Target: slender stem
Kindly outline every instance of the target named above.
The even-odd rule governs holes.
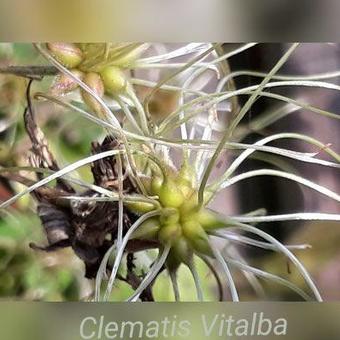
[[[224,147],[225,143],[229,140],[238,124],[249,110],[255,101],[259,94],[270,80],[273,75],[282,67],[292,53],[297,48],[298,44],[294,43],[288,50],[280,59],[277,63],[264,79],[258,87],[254,92],[249,98],[242,108],[232,121],[231,123],[216,149],[205,171],[199,188],[198,197],[199,206],[202,206],[204,202],[204,190],[217,159]]]
[[[205,263],[209,269],[212,273],[216,281],[218,289],[218,301],[222,302],[223,300],[223,287],[222,282],[219,276],[219,274],[212,263],[211,263],[209,258],[207,256],[201,255],[200,256],[200,257]]]
[[[118,208],[119,208],[118,213],[118,224],[117,243],[117,247],[118,249],[121,245],[123,236],[123,219],[124,215],[123,192],[123,172],[122,159],[120,154],[118,154],[116,158],[117,159],[118,171],[118,193],[119,197]]]
[[[318,80],[329,79],[333,78],[340,77],[340,71],[331,71],[333,72],[328,72],[316,74],[308,75],[275,75],[271,78],[273,79],[278,80]],[[252,71],[250,70],[240,70],[242,71],[237,71],[230,73],[220,80],[219,85],[217,89],[217,91],[222,89],[227,82],[236,77],[242,76],[244,75],[256,77],[265,77],[266,73]]]
[[[188,266],[193,277],[196,289],[198,302],[199,301],[202,302],[203,300],[203,294],[201,285],[199,276],[194,262],[193,259],[189,262]]]
[[[177,274],[175,270],[170,270],[169,274],[173,289],[175,301],[178,302],[180,301],[180,293],[178,285]]]
[[[202,150],[200,149],[212,150],[215,148],[216,142],[208,140],[197,139],[195,140],[172,140],[156,137],[145,136],[138,134],[125,130],[123,130],[125,135],[129,138],[130,142],[138,142],[143,141],[148,143],[152,143],[176,148],[183,149],[184,146],[193,149]],[[108,128],[113,132],[115,136],[120,136],[119,129],[114,126],[110,123],[94,116],[78,107],[72,104],[58,98],[41,93],[36,93],[35,96],[37,98],[43,98],[54,102],[60,105],[78,112],[88,119],[100,126]],[[236,143],[226,143],[225,148],[228,149],[253,149],[262,151],[266,151],[262,146],[261,149],[252,143],[252,145]],[[328,153],[334,158],[338,160],[340,156],[329,148],[327,147],[322,149]],[[273,150],[276,148],[270,148]]]
[[[273,245],[267,242],[264,242],[260,241],[244,236],[233,233],[233,227],[228,227],[228,231],[224,232],[220,231],[211,232],[210,234],[227,240],[230,241],[239,243],[256,247],[261,248],[267,250],[275,251],[279,251],[279,249]],[[284,245],[287,249],[296,250],[301,250],[310,249],[312,245],[306,244],[292,245],[288,245],[284,244]]]
[[[148,122],[147,116],[141,103],[140,102],[138,97],[137,97],[133,88],[130,84],[128,84],[127,89],[127,94],[128,96],[132,101],[138,114],[142,130],[145,136],[150,134]]]
[[[292,214],[269,215],[267,216],[232,216],[231,218],[239,222],[246,223],[253,223],[281,221],[291,221],[295,220],[306,221],[340,221],[340,214],[315,213],[294,213]]]
[[[225,261],[231,265],[241,270],[250,272],[251,273],[268,281],[271,281],[282,285],[288,288],[289,288],[295,292],[307,301],[311,301],[313,299],[301,289],[289,281],[279,276],[266,272],[254,267],[248,265],[239,261],[229,258],[225,258]]]
[[[124,151],[120,150],[110,150],[100,153],[96,154],[80,160],[71,164],[60,170],[50,175],[31,186],[23,190],[0,204],[0,209],[4,209],[13,203],[18,199],[23,196],[35,190],[40,187],[45,185],[52,181],[65,175],[83,166],[103,158],[116,155]]]
[[[276,246],[287,258],[291,260],[298,270],[313,293],[317,301],[321,302],[322,298],[316,286],[305,267],[302,264],[293,253],[288,250],[285,246],[269,234],[249,225],[230,220],[231,224],[243,231],[249,232],[257,235]]]
[[[141,216],[130,228],[125,235],[122,241],[121,245],[119,249],[117,249],[117,252],[115,260],[111,273],[107,287],[104,297],[104,300],[107,301],[112,290],[118,270],[120,266],[122,257],[126,246],[133,232],[145,221],[149,218],[152,217],[159,215],[161,213],[158,211],[152,211]]]
[[[119,104],[128,120],[136,131],[138,133],[142,135],[144,135],[144,133],[141,129],[134,117],[129,108],[119,96],[114,96],[114,98],[117,102]]]
[[[304,141],[313,145],[315,145],[332,156],[338,161],[340,161],[340,156],[336,153],[329,149],[329,147],[315,139],[307,136],[295,133],[278,133],[280,134],[275,134],[260,140],[253,144],[256,145],[264,145],[272,141],[280,139],[295,139]],[[255,149],[247,149],[238,156],[229,167],[227,171],[223,175],[223,176],[214,183],[209,186],[212,190],[216,189],[219,185],[229,178],[237,169],[243,161],[247,159],[250,155],[256,151]],[[312,161],[316,160],[312,156]]]
[[[259,298],[263,300],[266,296],[265,291],[262,285],[255,275],[255,274],[248,271],[242,270],[242,272],[245,277],[248,281],[250,285]],[[225,249],[227,253],[235,258],[237,258],[241,263],[246,264],[248,263],[246,261],[234,245],[230,244],[229,245],[229,241]],[[227,260],[226,256],[224,258]]]
[[[288,179],[301,184],[314,190],[340,203],[340,196],[338,193],[334,192],[327,188],[317,184],[309,180],[297,175],[277,170],[265,169],[259,169],[257,170],[252,170],[233,177],[223,182],[219,188],[217,188],[217,191],[228,187],[236,183],[245,179],[250,178],[257,176],[272,176],[284,178]]]
[[[214,49],[214,47],[207,49],[206,51],[202,53],[198,56],[194,58],[189,62],[184,64],[184,66],[180,68],[170,75],[166,77],[160,81],[158,83],[152,90],[145,99],[144,102],[144,106],[146,114],[149,119],[150,115],[149,108],[149,103],[151,99],[160,87],[165,84],[170,80],[177,76],[177,75],[181,73],[203,59],[211,53]]]
[[[160,249],[159,254],[157,259],[150,270],[144,278],[137,289],[136,290],[127,300],[127,301],[136,302],[140,295],[153,281],[159,273],[163,266],[167,258],[170,251],[170,245],[166,245],[162,251]]]
[[[184,46],[170,52],[163,54],[153,56],[149,57],[141,58],[137,61],[136,60],[137,65],[138,63],[145,64],[150,63],[163,62],[170,59],[176,58],[197,52],[201,51],[207,48],[206,43],[191,43],[189,44]]]
[[[211,244],[211,248],[217,261],[220,263],[224,271],[229,287],[232,299],[234,302],[238,302],[239,298],[235,283],[232,276],[230,269],[227,263],[220,252],[216,247],[215,245]]]
[[[176,110],[169,114],[159,126],[157,130],[157,135],[163,134],[169,130],[177,127],[183,122],[187,121],[202,112],[211,108],[219,103],[240,95],[254,94],[259,85],[254,85],[229,92],[224,92],[202,95],[192,100],[177,108]],[[289,103],[311,111],[335,119],[340,119],[338,115],[318,108],[294,99],[274,93],[261,91],[257,94],[259,95],[275,99]],[[263,88],[271,88],[285,86],[297,86],[316,87],[339,91],[340,87],[337,85],[325,82],[309,81],[282,81],[280,82],[271,82],[266,84]],[[187,110],[197,104],[201,104],[195,110],[191,110],[189,115],[186,115],[183,119],[179,119],[177,122],[171,123],[175,118],[178,118],[180,111]],[[261,116],[252,122],[251,125],[258,125],[263,124]],[[260,126],[251,126],[252,128],[259,129],[262,127]],[[266,121],[269,117],[265,117]],[[200,103],[208,102],[204,104]]]

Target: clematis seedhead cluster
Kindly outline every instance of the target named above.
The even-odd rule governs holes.
[[[279,133],[262,138],[252,144],[242,142],[253,130],[260,131],[283,117],[281,113],[300,107],[330,118],[339,119],[337,115],[265,89],[293,85],[334,89],[335,85],[314,80],[314,76],[299,81],[297,77],[283,81],[276,81],[276,74],[300,44],[292,44],[267,74],[246,70],[232,73],[227,60],[257,45],[252,43],[242,45],[226,53],[221,44],[193,43],[167,50],[167,44],[58,43],[34,44],[58,74],[48,94],[42,93],[31,95],[29,85],[27,93],[27,108],[24,113],[25,127],[32,144],[31,168],[37,169],[37,183],[25,182],[29,187],[0,205],[4,208],[26,193],[32,193],[38,204],[38,212],[49,243],[47,247],[37,246],[33,248],[50,251],[64,247],[71,247],[84,262],[86,277],[95,279],[94,297],[96,301],[109,300],[117,280],[127,282],[134,291],[127,301],[154,301],[152,288],[159,274],[166,270],[173,287],[175,300],[180,300],[179,269],[186,265],[193,277],[198,300],[204,300],[200,276],[196,267],[197,262],[202,260],[215,279],[219,293],[218,300],[230,299],[240,301],[234,272],[240,270],[256,293],[264,293],[260,279],[270,280],[292,291],[306,300],[322,300],[318,290],[307,270],[293,253],[294,249],[307,249],[307,245],[285,245],[258,227],[258,223],[297,220],[340,220],[339,214],[307,213],[302,212],[268,216],[265,207],[239,215],[225,215],[213,210],[210,204],[222,190],[227,190],[236,183],[259,176],[274,176],[289,180],[340,203],[339,194],[302,176],[289,172],[280,157],[339,169],[340,156],[326,144],[312,137],[291,131]],[[35,119],[33,98],[48,100],[86,118],[103,129],[103,134],[92,142],[92,155],[60,169]],[[281,253],[294,265],[308,287],[308,293],[283,277],[264,271],[249,264],[235,243]],[[282,101],[282,108],[255,119],[246,115],[260,96]],[[152,117],[152,101],[162,90],[176,98],[171,105],[171,109],[158,119]],[[268,144],[274,141],[279,145],[281,140],[287,138],[308,144],[316,149],[316,153],[304,153]],[[240,165],[258,152],[271,167],[240,172]],[[242,74],[255,76],[261,79],[257,85],[237,89],[232,79]],[[93,182],[70,176],[72,172],[85,165],[91,165]],[[224,154],[227,166],[220,175],[212,176]],[[141,269],[136,264],[141,257],[150,261]],[[237,99],[240,95],[249,97],[241,108]],[[321,149],[331,160],[318,158]],[[81,96],[72,96],[72,92],[79,89]],[[100,291],[105,281],[105,295]],[[38,172],[47,167],[47,174]],[[55,180],[55,187],[49,183]]]

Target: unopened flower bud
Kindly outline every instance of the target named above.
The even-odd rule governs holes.
[[[193,254],[192,248],[191,247],[187,240],[186,241],[185,237],[180,237],[174,242],[173,246],[173,250],[179,260],[184,263],[189,263],[192,258]]]
[[[149,240],[156,239],[158,231],[159,231],[160,227],[159,219],[157,217],[154,217],[150,218],[144,222],[132,233],[131,238],[132,239],[144,239]]]
[[[73,91],[77,89],[79,85],[78,84],[74,79],[69,76],[65,74],[61,74],[56,77],[56,78],[51,88],[51,93],[54,95],[63,95]],[[82,72],[76,69],[72,70],[71,69],[72,74],[76,77],[82,80],[83,76]]]
[[[56,59],[67,68],[74,68],[76,67],[82,62],[83,58],[83,54],[80,48],[78,48],[75,44],[71,43],[47,43],[48,48]]]
[[[140,215],[151,211],[155,209],[155,206],[151,203],[143,202],[139,202],[135,201],[137,202],[129,202],[125,203],[125,206],[132,212],[138,215]]]
[[[189,164],[187,160],[185,160],[182,165],[178,174],[177,178],[177,182],[181,184],[185,184],[192,187],[193,185],[193,181],[195,177],[195,174],[192,168]]]
[[[204,230],[208,231],[226,227],[226,223],[220,219],[217,218],[213,213],[208,211],[209,210],[202,209],[197,213],[197,217],[196,217],[199,223],[200,223]]]
[[[112,66],[107,66],[101,73],[102,79],[104,83],[105,89],[108,93],[115,94],[119,94],[125,91],[127,85],[127,81],[124,74],[118,67]]]
[[[188,192],[183,203],[179,208],[184,220],[189,219],[189,221],[192,217],[192,214],[195,214],[197,210],[198,206],[198,199],[197,192],[193,191]],[[183,188],[181,188],[182,194],[183,192]]]
[[[183,233],[194,249],[199,253],[203,253],[203,254],[211,256],[212,255],[212,251],[209,244],[208,237],[208,236],[202,227],[198,222],[194,221],[188,221],[184,223],[183,224]]]
[[[85,84],[91,88],[93,92],[94,92],[101,98],[104,94],[104,85],[102,80],[99,74],[92,72],[86,74],[83,80]],[[83,100],[89,108],[90,108],[99,115],[101,115],[102,109],[102,107],[100,103],[89,93],[83,89],[82,88],[81,92]]]
[[[176,183],[169,179],[166,179],[163,183],[159,191],[159,199],[161,203],[164,207],[168,207],[177,208],[182,205],[183,201],[184,201],[184,197],[181,191],[178,187]]]
[[[178,224],[167,224],[162,226],[158,234],[159,239],[163,244],[167,244],[168,243],[173,244],[181,235],[181,226]]]
[[[151,193],[154,195],[159,195],[160,190],[163,182],[162,178],[158,176],[154,176],[151,182]]]
[[[162,214],[160,217],[160,222],[163,224],[170,224],[177,223],[179,220],[179,213],[177,209],[173,208],[166,208],[162,210]]]

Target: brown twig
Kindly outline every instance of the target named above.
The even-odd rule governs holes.
[[[54,76],[58,74],[59,72],[57,68],[53,66],[0,66],[0,74],[10,74],[14,75],[31,79],[40,80],[45,76]]]

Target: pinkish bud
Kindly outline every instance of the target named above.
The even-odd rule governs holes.
[[[92,72],[86,74],[83,80],[85,84],[91,88],[100,98],[104,95],[104,85],[102,80],[99,74],[97,73]],[[82,89],[81,91],[82,97],[87,106],[93,110],[93,111],[99,115],[100,115],[103,110],[101,104],[90,94],[84,90]]]
[[[66,67],[69,68],[74,68],[76,67],[82,62],[83,58],[83,53],[80,48],[78,48],[75,44],[71,43],[47,43],[47,47],[55,58],[62,64]]]

